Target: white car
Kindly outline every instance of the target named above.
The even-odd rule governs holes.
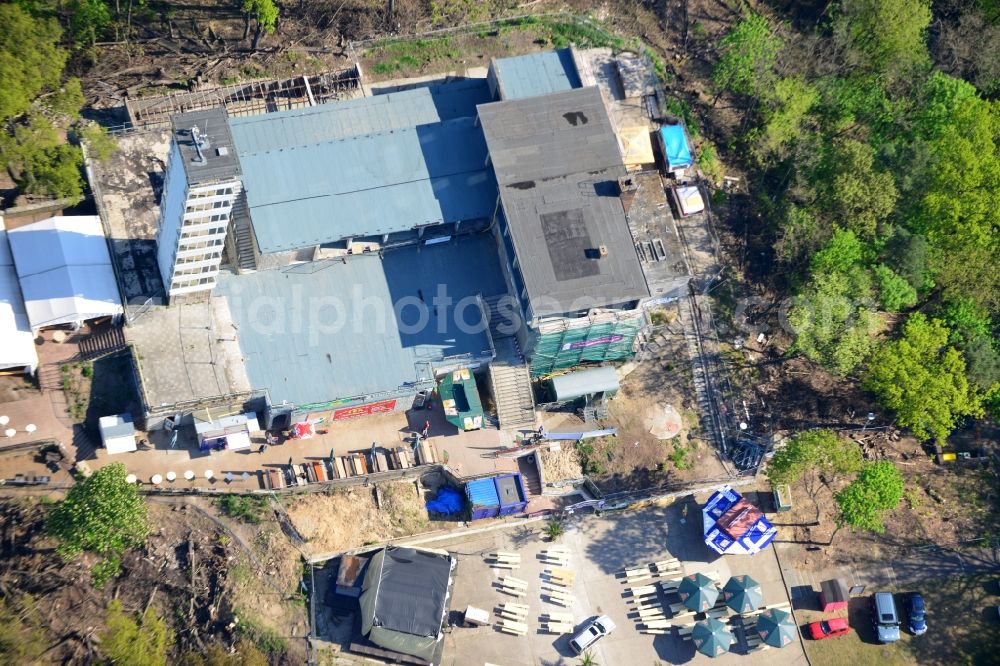
[[[580,654],[589,648],[601,638],[612,632],[617,627],[607,615],[603,615],[589,623],[574,636],[569,643],[570,647],[576,654]]]

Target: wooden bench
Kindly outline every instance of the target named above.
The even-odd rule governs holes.
[[[642,634],[661,635],[666,635],[671,631],[668,629],[654,629],[640,628],[638,632]]]
[[[645,596],[657,594],[657,589],[655,585],[646,585],[644,586],[636,586],[627,588],[630,593],[634,596]]]
[[[547,597],[547,602],[550,603],[565,607],[569,607],[571,602],[571,597],[561,596],[549,591],[542,592],[543,599]]]
[[[499,579],[499,581],[502,585],[512,587],[517,587],[527,589],[528,585],[526,581],[509,576],[506,576]]]
[[[568,623],[573,624],[574,621],[572,613],[552,612],[547,612],[542,615],[543,621],[547,622],[564,623]]]
[[[669,629],[672,625],[669,621],[665,620],[651,620],[642,623],[644,627],[654,629]]]
[[[707,617],[709,617],[720,620],[729,617],[730,613],[728,608],[716,608],[718,609],[713,609],[706,612]]]
[[[680,614],[689,609],[681,602],[669,604],[669,608],[672,614],[676,615]]]
[[[550,622],[542,624],[544,632],[558,634],[565,634],[573,632],[575,627],[572,623]]]
[[[524,636],[527,632],[528,628],[526,623],[516,621],[512,620],[502,619],[499,624],[501,631],[507,633],[519,636]]]

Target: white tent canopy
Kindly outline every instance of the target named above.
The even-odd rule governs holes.
[[[107,242],[98,216],[75,216],[71,217],[53,217],[8,231],[9,242],[24,298],[27,315],[33,330],[64,324],[80,325],[85,321],[99,317],[120,315],[123,310]]]
[[[34,371],[38,364],[37,353],[31,328],[26,311],[3,220],[0,217],[0,370],[12,368],[25,367],[29,373]]]

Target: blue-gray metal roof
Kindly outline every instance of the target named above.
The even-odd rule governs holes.
[[[498,295],[505,291],[496,245],[490,234],[479,234],[429,246],[423,245],[385,252],[384,260],[374,254],[307,264],[237,276],[220,273],[216,292],[227,297],[252,388],[267,389],[271,404],[305,404],[358,397],[403,388],[428,377],[427,364],[438,364],[444,357],[468,354],[477,359],[490,354],[489,339],[471,297]],[[440,289],[453,303],[434,307]],[[457,324],[456,308],[466,324]],[[421,318],[426,316],[426,325],[419,326]]]
[[[240,156],[244,172],[243,183],[260,252],[270,253],[337,241],[350,237],[363,237],[410,230],[418,226],[490,217],[496,204],[496,184],[485,165],[487,155],[484,137],[474,118],[461,118],[438,123],[345,139]]]
[[[569,48],[555,50],[494,60],[495,70],[500,88],[501,99],[514,100],[540,96],[573,89],[580,88],[582,84]]]
[[[489,89],[485,79],[469,79],[452,83],[416,88],[275,113],[230,118],[229,122],[238,155],[257,153],[419,126],[462,117],[475,117],[477,104],[491,101]]]
[[[500,506],[500,502],[493,476],[489,478],[470,481],[466,485],[466,493],[473,507],[496,507]]]

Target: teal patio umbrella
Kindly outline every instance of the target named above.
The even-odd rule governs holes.
[[[713,658],[727,653],[734,640],[733,635],[726,624],[714,618],[709,618],[695,624],[691,635],[696,648],[702,653]]]
[[[751,612],[763,605],[763,597],[760,584],[748,575],[738,575],[731,577],[723,588],[723,594],[727,605],[736,612],[742,614]]]
[[[678,588],[678,592],[681,600],[685,607],[697,612],[702,612],[714,607],[720,593],[718,589],[710,578],[699,572],[682,578]]]
[[[790,613],[779,609],[770,609],[761,614],[757,620],[756,629],[762,640],[769,645],[776,647],[783,647],[796,640],[798,630]]]

